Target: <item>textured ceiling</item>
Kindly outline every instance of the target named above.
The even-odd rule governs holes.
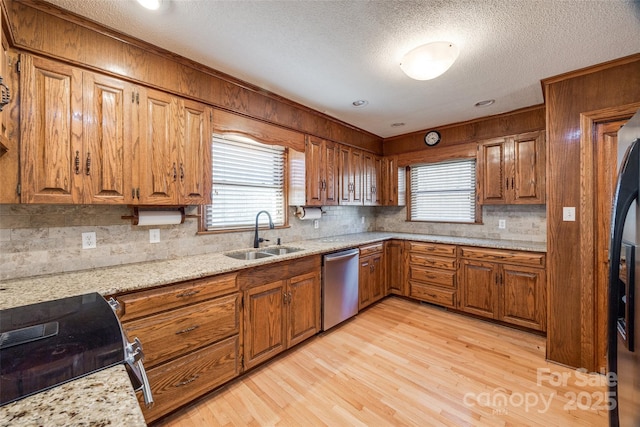
[[[542,103],[541,79],[640,52],[640,0],[533,0],[339,1],[262,1],[164,0],[167,6],[158,12],[145,11],[133,0],[47,0],[53,4],[251,83],[382,137],[387,137],[508,111]],[[398,66],[402,55],[418,45],[439,40],[452,41],[461,47],[458,59],[447,73],[431,81],[414,81],[405,76]],[[495,105],[477,109],[473,104],[486,99],[496,99]],[[354,108],[351,103],[361,98],[370,102],[365,108]],[[396,122],[406,123],[401,127],[391,127]]]

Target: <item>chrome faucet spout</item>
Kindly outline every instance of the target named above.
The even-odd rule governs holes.
[[[274,229],[275,227],[272,221],[271,215],[270,215],[268,211],[264,210],[258,212],[256,216],[255,226],[254,241],[254,248],[259,248],[259,244],[265,240],[265,239],[259,237],[258,232],[259,224],[258,226],[259,216],[263,213],[265,213],[268,217],[269,223],[269,227],[270,229]]]

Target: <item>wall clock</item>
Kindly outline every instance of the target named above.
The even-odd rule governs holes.
[[[426,133],[424,137],[424,141],[426,145],[430,146],[434,146],[439,143],[441,139],[441,134],[437,131],[433,130]]]

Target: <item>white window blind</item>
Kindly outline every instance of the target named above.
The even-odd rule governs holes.
[[[476,166],[475,159],[444,162],[412,166],[410,174],[411,220],[422,221],[461,222],[475,222],[476,174]]]
[[[207,230],[247,228],[255,226],[255,219],[258,212],[265,209],[269,212],[275,225],[280,226],[285,225],[285,199],[284,194],[285,152],[284,147],[263,144],[244,138],[214,135],[212,146],[212,205],[205,205],[205,222]],[[260,215],[260,225],[268,225],[267,215]]]

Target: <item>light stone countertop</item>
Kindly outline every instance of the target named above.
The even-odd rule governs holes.
[[[162,261],[157,261],[116,266],[90,270],[9,280],[0,283],[0,310],[8,308],[93,292],[108,295],[199,278],[312,255],[318,255],[386,240],[393,238],[417,241],[463,245],[502,249],[546,252],[546,243],[496,240],[430,235],[399,233],[369,232],[286,243],[282,246],[301,248],[299,252],[247,261],[233,259],[221,253],[215,253]],[[0,426],[45,425],[49,426],[66,425],[105,425],[127,420],[121,423],[131,426],[146,425],[125,369],[121,366],[88,376],[0,408]]]
[[[109,369],[101,371],[43,392],[11,403],[0,408],[0,427],[15,427],[38,426],[55,427],[84,426],[101,426],[116,425],[132,427],[147,426],[124,365],[119,365]]]

